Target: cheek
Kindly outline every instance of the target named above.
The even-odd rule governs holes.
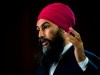
[[[50,29],[52,30],[47,30],[46,33],[46,38],[50,40],[54,40],[52,39],[54,38],[57,31],[58,30]]]

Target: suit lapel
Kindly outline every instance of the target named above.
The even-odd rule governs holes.
[[[54,75],[62,75],[71,74],[74,68],[73,67],[75,64],[75,60],[76,62],[74,55],[74,47],[72,45],[70,49],[69,47],[69,49],[64,55],[59,62],[57,67],[56,68],[55,73],[54,71]]]

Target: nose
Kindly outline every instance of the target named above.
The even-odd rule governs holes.
[[[38,36],[40,38],[44,37],[45,35],[44,30],[40,29]]]

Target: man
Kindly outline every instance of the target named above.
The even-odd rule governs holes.
[[[75,16],[73,12],[70,8],[70,7],[62,3],[53,3],[48,5],[40,12],[40,13],[37,20],[37,29],[39,33],[38,35],[40,44],[41,48],[42,46],[41,53],[41,58],[40,65],[36,73],[36,75],[76,75],[82,75],[91,74],[93,73],[97,75],[100,75],[100,58],[98,57],[94,54],[86,50],[84,50],[83,42],[82,41],[79,33],[73,29],[73,28],[75,24]]]

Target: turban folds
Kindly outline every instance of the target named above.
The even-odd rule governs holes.
[[[69,32],[69,27],[74,27],[75,23],[75,16],[73,12],[70,8],[70,7],[62,3],[54,3],[50,4],[43,8],[38,17],[37,21],[40,19],[45,19],[55,24],[59,27],[63,29],[64,30],[69,33],[70,31]]]

